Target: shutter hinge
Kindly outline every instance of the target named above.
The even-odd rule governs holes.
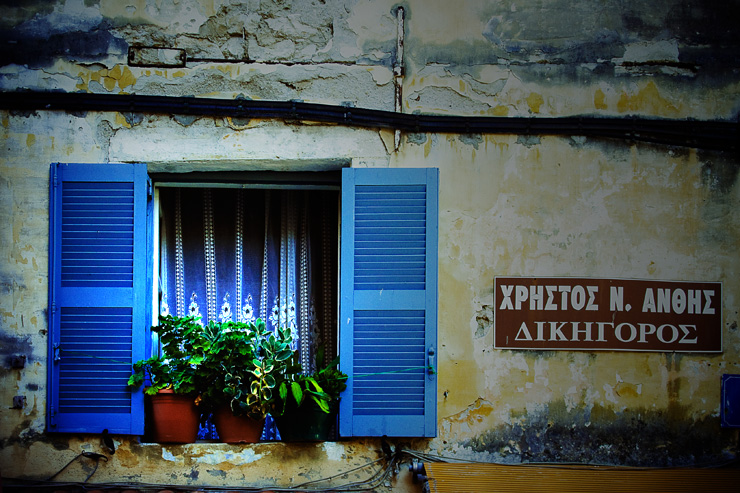
[[[51,406],[49,412],[49,423],[50,427],[55,427],[57,426],[56,417],[57,411],[56,413],[56,408],[53,406]]]
[[[427,367],[429,376],[430,375],[432,375],[436,374],[435,365],[435,350],[434,346],[430,346],[428,350],[428,363]]]
[[[53,361],[56,362],[60,361],[61,357],[60,356],[60,344],[58,343],[54,343],[53,346]]]
[[[153,185],[151,180],[147,180],[147,195],[148,199],[151,199],[153,196]]]

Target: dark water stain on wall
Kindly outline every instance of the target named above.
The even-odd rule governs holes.
[[[93,62],[103,60],[112,54],[126,54],[129,45],[123,40],[115,36],[103,26],[99,28],[88,32],[70,32],[54,34],[47,37],[36,33],[23,33],[11,31],[0,31],[0,42],[4,48],[0,52],[0,66],[12,64],[22,64],[31,67],[47,67],[52,65],[57,58],[69,59],[86,62]]]
[[[51,444],[57,450],[65,450],[69,449],[69,443],[66,438],[58,435],[49,435],[39,430],[33,428],[33,414],[26,419],[23,419],[19,424],[15,426],[6,439],[0,439],[0,449],[12,446],[17,444],[26,447],[38,442]]]
[[[19,371],[14,369],[14,361],[19,358],[23,358],[26,365],[31,361],[33,354],[33,346],[30,336],[16,336],[1,330],[0,331],[0,359],[2,363],[0,367],[0,374],[4,374],[10,371]]]
[[[704,153],[701,160],[704,162],[701,175],[703,185],[709,188],[713,195],[724,195],[730,192],[735,186],[740,168],[736,160],[734,160],[732,155],[726,155],[722,153]]]
[[[35,16],[50,14],[54,9],[54,3],[47,0],[25,0],[21,1],[15,0],[0,0],[0,8],[4,12],[0,19],[0,30],[6,29],[13,25],[29,21]]]
[[[637,409],[618,412],[598,406],[588,409],[568,409],[563,401],[551,403],[540,413],[531,412],[516,419],[514,424],[491,430],[462,444],[474,451],[506,456],[517,455],[520,462],[568,462],[598,464],[617,464],[629,466],[667,467],[719,464],[735,456],[738,436],[733,431],[720,429],[719,418],[711,417],[696,421],[684,415],[686,410],[677,408],[672,412]]]
[[[740,166],[733,160],[731,155],[726,155],[722,153],[706,153],[701,156],[703,164],[700,171],[702,184],[706,190],[706,199],[702,203],[701,213],[703,222],[703,227],[699,234],[699,238],[704,244],[719,243],[725,245],[728,251],[736,251],[738,246],[734,244],[732,232],[727,227],[728,220],[737,212],[734,208],[734,191],[737,185]]]
[[[554,0],[547,2],[524,1],[520,2],[506,1],[493,3],[485,13],[488,19],[480,34],[485,41],[454,42],[443,44],[417,41],[413,31],[406,33],[410,63],[425,65],[438,63],[453,66],[473,66],[481,64],[507,64],[522,81],[541,83],[544,75],[550,85],[603,80],[614,81],[616,67],[630,45],[668,41],[676,43],[679,53],[679,60],[652,60],[656,66],[682,67],[709,78],[701,83],[717,84],[710,79],[718,74],[726,74],[720,79],[728,83],[735,79],[734,70],[740,63],[740,39],[735,24],[740,11],[740,2],[727,2],[706,4],[699,2],[688,4],[679,0],[658,0],[654,2],[624,2],[609,0],[602,2]],[[662,76],[659,68],[649,75],[683,80],[672,75]]]

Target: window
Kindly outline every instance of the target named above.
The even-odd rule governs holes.
[[[50,248],[49,382],[48,431],[100,433],[104,429],[120,434],[143,434],[143,394],[125,388],[132,363],[150,353],[148,329],[152,311],[153,231],[152,187],[144,164],[54,164],[51,171]],[[436,377],[433,371],[436,346],[437,258],[437,169],[346,169],[342,171],[341,196],[339,323],[340,366],[350,377],[340,405],[340,436],[436,436]]]

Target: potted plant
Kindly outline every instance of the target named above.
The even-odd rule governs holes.
[[[324,367],[324,360],[323,349],[320,349],[316,357],[317,365],[321,369],[311,373],[289,372],[279,387],[279,395],[281,399],[281,406],[276,417],[276,421],[281,438],[286,441],[323,441],[328,440],[333,425],[335,424],[341,392],[346,388],[347,375],[337,369],[338,357]],[[300,365],[294,361],[292,365],[300,370]]]
[[[128,381],[128,385],[132,387],[146,386],[144,393],[151,399],[151,419],[153,440],[163,443],[187,443],[195,441],[197,436],[199,414],[194,403],[199,391],[197,368],[202,358],[202,348],[204,336],[202,328],[193,317],[180,318],[168,316],[160,318],[160,325],[152,327],[152,331],[159,333],[161,345],[161,354],[145,360],[140,360],[133,365],[133,372]]]
[[[290,349],[292,337],[289,329],[279,328],[274,335],[260,318],[253,323],[225,322],[221,324],[211,323],[213,337],[198,367],[198,380],[201,387],[200,404],[213,413],[216,429],[222,441],[229,443],[250,443],[259,441],[267,414],[273,411],[277,397],[276,390],[284,379],[294,351]]]

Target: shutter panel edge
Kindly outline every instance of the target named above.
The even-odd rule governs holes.
[[[340,435],[344,437],[353,436],[378,436],[433,437],[437,434],[436,411],[437,400],[436,353],[429,357],[429,352],[437,353],[438,172],[436,168],[411,169],[344,169],[342,176],[341,286],[340,323],[340,363],[342,370],[350,376],[347,389],[343,394],[340,403]],[[425,185],[426,243],[425,282],[423,290],[413,289],[406,291],[383,290],[382,286],[373,286],[369,289],[355,286],[354,256],[357,191],[359,186],[377,184],[389,186]],[[369,366],[360,366],[364,361],[354,360],[357,352],[362,358],[362,347],[358,351],[355,336],[359,329],[354,326],[358,309],[367,313],[386,312],[390,318],[384,322],[388,327],[395,324],[396,317],[403,314],[411,316],[419,310],[424,313],[423,330],[424,346],[414,348],[405,364],[415,369],[408,373],[402,371],[391,375],[405,380],[404,385],[423,386],[423,406],[419,415],[418,392],[409,392],[398,406],[388,406],[380,399],[372,400],[373,387],[388,387],[389,378],[379,377],[381,381],[368,383],[361,390],[354,378],[367,378],[367,374],[357,376],[354,369],[361,368],[363,374]],[[391,369],[391,360],[380,358],[376,362]],[[399,393],[392,390],[393,382],[385,397]],[[388,345],[389,354],[393,354],[398,347]],[[428,365],[435,367],[435,371],[430,372],[422,368]],[[373,407],[386,407],[375,414]],[[366,364],[373,365],[373,354]]]
[[[112,365],[129,374],[133,362],[145,357],[145,337],[149,301],[146,287],[148,275],[147,180],[146,167],[143,163],[127,164],[99,164],[53,163],[50,170],[49,247],[49,330],[47,393],[47,432],[98,433],[107,428],[111,434],[142,435],[144,430],[143,392],[128,390],[125,385],[128,377],[120,376],[104,400],[90,396],[78,389],[95,386],[95,369]],[[100,275],[101,269],[89,269],[84,261],[75,263],[81,267],[65,270],[74,274],[64,274],[63,235],[74,238],[77,233],[70,231],[69,221],[63,234],[64,219],[75,213],[64,212],[63,183],[70,181],[101,189],[96,196],[84,195],[79,203],[88,211],[87,217],[95,217],[95,203],[106,197],[106,184],[114,183],[117,188],[131,189],[130,195],[131,227],[130,242],[131,274],[116,282],[131,287],[106,286],[108,275]],[[128,356],[109,356],[105,344],[85,341],[86,324],[92,324],[104,334],[111,330],[120,335],[119,325],[123,319],[131,329],[124,332],[126,338],[130,337]],[[83,247],[100,240],[104,252],[106,238],[92,229],[93,237],[83,243]],[[93,374],[91,378],[78,380],[76,376],[88,366]],[[84,287],[92,279],[92,287]],[[72,248],[67,240],[67,251]],[[61,379],[66,375],[66,383]]]

